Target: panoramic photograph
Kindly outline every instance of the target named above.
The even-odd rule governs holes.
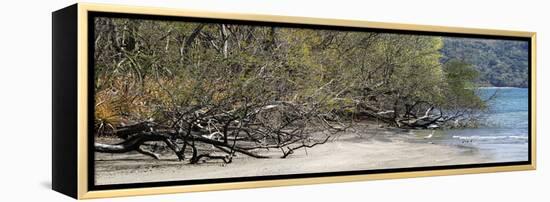
[[[529,41],[520,39],[454,35],[361,29],[340,29],[333,27],[215,21],[191,19],[165,20],[130,18],[94,17],[92,34],[93,110],[93,167],[94,185],[108,185],[286,175],[485,164],[529,161]]]

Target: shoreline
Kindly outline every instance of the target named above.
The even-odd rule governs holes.
[[[296,150],[294,154],[285,159],[278,158],[280,151],[262,151],[261,154],[273,156],[273,158],[265,159],[257,159],[240,155],[234,158],[232,163],[226,164],[219,160],[214,159],[194,165],[184,162],[180,162],[172,153],[162,153],[161,160],[155,160],[143,155],[133,152],[122,154],[114,154],[96,153],[96,185],[184,180],[240,177],[297,174],[379,169],[452,165],[489,163],[497,161],[490,153],[480,151],[475,147],[439,144],[423,139],[421,135],[414,131],[391,128],[368,128],[360,134],[349,132],[340,135],[332,141],[312,148]]]

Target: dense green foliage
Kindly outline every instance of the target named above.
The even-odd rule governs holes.
[[[328,121],[346,120],[353,116],[373,117],[399,127],[425,127],[431,124],[438,124],[466,116],[465,110],[475,110],[483,108],[472,87],[476,74],[470,67],[453,62],[444,69],[440,51],[444,43],[441,37],[363,32],[348,32],[324,30],[221,24],[208,24],[121,19],[100,18],[95,21],[95,64],[96,120],[102,127],[105,123],[116,126],[146,120],[154,120],[167,126],[179,125],[183,113],[194,112],[217,114],[231,114],[237,118],[244,118],[248,112],[278,103],[313,109],[308,114],[320,114]],[[456,44],[444,47],[443,53],[464,52],[464,56],[453,54],[459,57],[470,57],[473,53],[460,49]],[[288,120],[287,114],[282,113],[272,126]],[[509,65],[503,59],[489,62],[489,64]],[[483,70],[482,75],[494,75]],[[446,39],[451,45],[456,40]],[[479,43],[472,42],[472,48]]]
[[[448,90],[445,93],[446,98],[444,105],[446,109],[455,109],[450,111],[450,113],[455,113],[454,115],[459,121],[466,114],[475,115],[478,110],[486,108],[486,103],[480,98],[475,90],[477,86],[477,84],[473,82],[479,77],[479,72],[470,65],[460,60],[453,59],[448,61],[444,64],[444,70]],[[473,124],[467,121],[458,124]]]
[[[443,40],[445,45],[441,51],[444,56],[442,60],[444,62],[450,59],[458,59],[473,65],[481,74],[478,81],[479,85],[504,87],[505,86],[516,87],[528,87],[528,43],[523,41],[501,40],[476,39],[445,37]]]

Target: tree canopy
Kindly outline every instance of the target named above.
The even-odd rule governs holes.
[[[441,51],[443,54],[443,62],[452,59],[458,59],[473,65],[474,68],[480,72],[480,76],[476,83],[486,86],[509,87],[528,87],[528,52],[529,47],[526,41],[503,40],[459,38],[449,37],[443,37],[444,45]]]

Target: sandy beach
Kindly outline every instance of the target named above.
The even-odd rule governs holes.
[[[149,182],[202,179],[290,174],[361,170],[395,168],[484,163],[495,162],[495,158],[491,154],[484,152],[480,152],[477,148],[466,145],[447,145],[434,143],[417,132],[387,128],[372,128],[359,134],[353,133],[346,133],[327,143],[311,148],[298,150],[292,155],[285,159],[280,159],[280,151],[262,151],[262,155],[268,155],[274,157],[267,159],[257,159],[240,155],[234,158],[232,163],[226,164],[219,160],[214,159],[192,165],[187,162],[181,162],[173,155],[169,153],[163,153],[160,161],[137,153],[113,154],[96,153],[96,185]]]

